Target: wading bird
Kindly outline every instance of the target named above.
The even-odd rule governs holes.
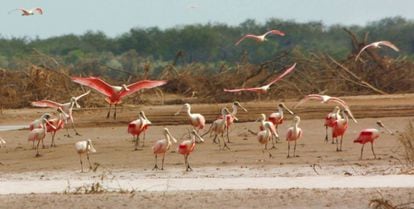
[[[287,156],[289,159],[290,155],[290,144],[293,140],[294,142],[294,146],[293,157],[299,157],[295,154],[297,141],[298,140],[302,137],[303,133],[301,128],[299,126],[300,121],[300,117],[299,116],[295,116],[293,119],[293,126],[288,129],[287,135],[286,139],[288,143],[288,154]]]
[[[238,108],[240,108],[246,112],[247,112],[247,108],[246,110],[238,101],[234,101],[232,105],[232,110],[231,114],[227,114],[226,117],[227,123],[226,130],[226,134],[228,143],[230,143],[229,136],[229,130],[230,126],[235,122],[233,121],[238,121],[238,118],[236,117],[238,110]],[[223,117],[221,114],[219,118],[221,118]]]
[[[186,171],[192,171],[192,168],[191,168],[189,163],[188,160],[189,155],[192,153],[195,147],[196,140],[196,136],[201,142],[205,142],[204,141],[197,133],[193,128],[191,135],[192,133],[191,140],[186,140],[180,143],[178,149],[178,153],[184,155],[185,164],[186,168]]]
[[[355,61],[357,61],[362,52],[368,48],[381,48],[381,46],[386,46],[398,52],[399,50],[395,45],[388,41],[377,41],[379,42],[374,42],[367,45],[362,48],[357,55],[355,59]]]
[[[80,109],[80,105],[78,104],[78,100],[87,95],[91,92],[87,90],[87,92],[76,97],[71,97],[70,101],[66,103],[61,104],[50,100],[45,100],[35,101],[31,103],[32,106],[37,107],[44,107],[57,108],[61,108],[67,117],[65,119],[65,124],[67,124],[67,120],[69,119],[71,123],[73,131],[74,130],[76,134],[76,135],[80,135],[76,129],[75,127],[73,115],[73,109],[75,106]],[[66,125],[67,136],[70,137],[70,135],[67,127]]]
[[[228,147],[226,142],[224,138],[224,134],[227,127],[228,129],[228,124],[227,115],[230,115],[230,113],[226,107],[223,107],[221,111],[222,116],[214,121],[211,125],[209,130],[204,134],[202,136],[210,132],[210,137],[213,133],[214,135],[214,137],[213,142],[216,143],[216,139],[218,138],[219,151],[220,150],[221,150],[220,136],[222,138],[223,142],[223,151],[225,147],[226,148],[230,150],[230,148]]]
[[[2,148],[6,146],[6,141],[4,139],[0,137],[0,148]]]
[[[296,108],[302,104],[310,100],[316,100],[326,104],[327,103],[331,103],[331,102],[339,104],[343,108],[347,111],[349,115],[356,124],[357,122],[345,101],[337,97],[333,97],[326,95],[312,94],[310,94],[306,96],[295,105],[294,108]]]
[[[148,120],[144,112],[145,111],[141,111],[140,110],[138,119],[133,121],[129,123],[128,128],[128,133],[132,135],[133,137],[133,141],[135,141],[135,150],[139,150],[138,149],[140,138],[139,138],[141,133],[143,133],[144,134],[143,139],[142,147],[144,147],[145,139],[145,133],[149,126],[149,125],[153,124]]]
[[[84,172],[83,167],[82,155],[85,154],[86,154],[89,165],[89,168],[92,169],[92,166],[89,157],[89,153],[95,153],[96,151],[92,144],[92,142],[90,139],[86,139],[88,140],[80,141],[76,142],[75,145],[76,152],[79,154],[81,167],[81,172]]]
[[[31,130],[28,137],[28,141],[37,141],[36,154],[35,156],[38,157],[40,156],[39,151],[39,145],[41,140],[42,142],[42,146],[44,149],[44,145],[43,141],[46,135],[46,124],[50,126],[56,128],[48,121],[51,117],[49,113],[46,113],[42,115],[40,119],[41,119],[41,123],[40,128],[35,128]]]
[[[289,108],[288,109],[284,103],[279,103],[278,106],[278,111],[270,114],[268,120],[274,124],[277,134],[279,135],[278,128],[278,126],[282,124],[285,118],[284,115],[284,110],[283,112],[284,108],[289,114],[294,115],[294,114]]]
[[[258,132],[257,135],[258,142],[263,145],[264,145],[264,149],[262,150],[263,154],[266,150],[268,152],[269,156],[269,158],[272,158],[272,154],[270,152],[267,148],[268,142],[272,139],[272,135],[270,123],[266,123],[265,125],[264,123],[264,130]]]
[[[39,8],[27,9],[21,8],[10,11],[9,14],[14,11],[20,11],[23,13],[20,15],[25,16],[30,16],[35,14],[36,13],[42,15],[43,13],[43,9],[38,7]]]
[[[377,121],[376,123],[378,127],[376,128],[370,128],[362,130],[359,135],[357,139],[354,140],[354,143],[358,143],[362,144],[360,158],[360,160],[362,160],[364,145],[369,142],[370,144],[371,142],[371,149],[374,156],[374,159],[376,159],[376,156],[374,150],[373,144],[375,139],[379,138],[380,134],[380,129],[383,128],[391,134],[394,134],[389,129],[385,127],[383,123],[381,121]]]
[[[165,154],[170,148],[172,144],[172,142],[177,143],[177,141],[172,135],[167,128],[164,128],[164,139],[157,140],[154,144],[152,148],[155,158],[155,165],[153,169],[154,170],[159,169],[157,163],[157,159],[158,155],[162,155],[162,161],[161,170],[163,170]]]
[[[54,144],[54,139],[57,131],[61,129],[65,126],[65,121],[69,116],[65,114],[63,110],[60,108],[57,109],[58,113],[58,117],[57,118],[53,118],[48,120],[50,124],[54,125],[52,126],[51,126],[48,124],[46,124],[46,128],[47,132],[52,134],[52,138],[50,147],[56,147],[55,142]]]
[[[342,151],[342,149],[343,137],[348,127],[348,122],[349,122],[348,118],[348,114],[347,110],[343,110],[343,114],[344,118],[340,117],[334,121],[332,128],[332,140],[336,139],[336,151]],[[340,142],[338,142],[338,137],[342,137],[340,139]]]
[[[255,40],[258,42],[262,42],[267,41],[266,36],[272,34],[274,35],[285,36],[285,33],[281,32],[283,31],[275,30],[271,30],[261,35],[247,34],[245,35],[239,40],[235,43],[236,46],[240,44],[241,42],[247,38]]]
[[[270,149],[276,149],[275,142],[279,137],[279,136],[276,130],[275,125],[273,125],[273,123],[269,121],[266,121],[266,116],[265,114],[261,114],[261,115],[262,116],[255,121],[259,121],[261,124],[259,128],[261,131],[265,130],[265,126],[267,125],[268,126],[272,137],[271,136],[272,144],[272,148]]]
[[[328,127],[333,128],[334,125],[336,120],[342,119],[341,115],[340,114],[340,108],[337,106],[335,106],[333,111],[329,113],[328,114],[325,119],[324,125],[326,129],[325,143],[328,143]],[[334,144],[335,143],[333,137],[332,140],[332,144]]]
[[[281,74],[274,79],[272,81],[265,85],[260,87],[247,88],[233,89],[224,89],[225,92],[232,92],[249,91],[259,93],[267,93],[267,91],[271,88],[269,87],[290,73],[295,69],[296,63],[295,63]]]
[[[191,113],[191,108],[190,104],[186,103],[185,103],[179,111],[175,113],[175,115],[179,115],[181,112],[185,112],[187,115],[189,119],[190,123],[197,131],[197,132],[205,127],[205,117],[202,115],[198,113]]]
[[[106,96],[105,100],[109,105],[109,109],[107,114],[107,118],[109,118],[112,105],[114,105],[114,111],[113,116],[116,120],[116,109],[117,105],[121,103],[123,97],[130,95],[140,90],[153,88],[161,86],[168,82],[164,80],[143,80],[127,85],[123,84],[120,86],[114,86],[109,84],[97,77],[85,77],[87,78],[79,77],[72,77],[72,81],[79,84],[87,86],[93,89]]]

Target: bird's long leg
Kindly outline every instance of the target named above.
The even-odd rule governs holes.
[[[360,160],[362,160],[363,153],[364,145],[366,144],[363,144],[361,149]]]
[[[290,157],[289,152],[290,154],[290,141],[288,141],[288,153],[287,158],[289,158]]]
[[[39,139],[37,145],[36,149],[36,153],[35,157],[40,157],[39,150],[40,141]]]
[[[55,130],[52,134],[52,139],[50,147],[55,147],[54,141],[54,137],[55,137],[56,132]]]
[[[340,151],[339,148],[338,137],[336,137],[336,150],[337,152]]]
[[[217,143],[216,138],[217,140],[217,134],[215,134],[213,141],[213,143]]]
[[[75,132],[76,135],[81,136],[76,129],[73,117],[70,118],[71,122],[72,128]]]
[[[224,133],[221,134],[221,136],[224,144],[223,147],[223,151],[226,147],[228,150],[231,150],[228,146],[224,138]]]
[[[117,105],[115,103],[114,108],[114,112],[113,117],[115,121],[116,119],[116,111]]]
[[[110,115],[110,113],[112,105],[110,103],[109,105],[109,109],[107,115],[107,117],[105,118],[109,119]]]
[[[340,151],[342,151],[342,146],[343,140],[343,136],[342,134],[340,141]]]
[[[45,149],[44,141],[44,137],[41,139],[42,143],[42,149]]]
[[[374,159],[376,159],[376,155],[374,151],[373,142],[371,142],[371,149],[374,156]]]
[[[157,170],[158,169],[157,162],[157,154],[155,154],[155,164],[153,169],[151,170]]]
[[[187,168],[189,167],[188,164],[188,155],[187,154],[185,155],[184,156],[185,163],[186,171],[190,170]]]
[[[191,169],[188,159],[189,155],[187,154],[186,156],[187,160],[186,158],[187,163],[187,167],[186,171],[192,171],[192,167]]]
[[[64,135],[69,138],[71,137],[69,133],[68,126],[65,127],[67,134],[68,135]],[[73,125],[73,122],[72,123]]]
[[[79,155],[80,159],[81,169],[81,173],[85,172],[84,171],[83,168],[83,164],[81,155]]]
[[[269,154],[269,158],[272,158],[272,154],[270,152],[267,148],[268,142],[267,144],[266,142],[264,150],[265,149],[268,153]]]
[[[294,152],[293,156],[296,157],[299,157],[297,156],[296,156],[295,151],[296,153],[296,148],[297,140],[295,140],[294,147]]]
[[[135,151],[138,150],[139,143],[140,137],[139,139],[139,135],[137,135],[135,143]]]
[[[89,154],[87,152],[86,154],[89,165],[89,168],[92,169],[92,166],[89,158]]]
[[[325,143],[328,143],[328,126],[325,125],[326,130]]]
[[[229,143],[231,143],[229,137],[229,127],[226,127],[226,131],[227,141]]]
[[[276,133],[278,137],[276,137],[277,141],[275,142],[279,143],[280,141],[280,136],[279,138],[280,135],[278,129],[278,125],[276,125],[275,129],[276,127]]]
[[[145,140],[146,132],[144,129],[143,133],[143,137],[142,146],[140,147],[144,147]]]
[[[276,144],[275,142],[276,140],[275,137],[276,137],[272,132],[271,137],[272,145],[271,149],[276,149],[275,143]]]
[[[330,143],[335,144],[334,139],[332,136],[332,141],[332,142]],[[333,128],[331,128],[332,135],[333,135]]]
[[[163,154],[162,163],[161,170],[163,170],[164,162],[165,157],[165,153]]]

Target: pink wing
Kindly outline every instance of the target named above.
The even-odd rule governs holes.
[[[381,44],[379,45],[383,45],[388,47],[398,52],[399,51],[398,47],[395,46],[395,45],[388,41],[381,41],[377,43]]]
[[[283,73],[273,80],[268,84],[269,86],[280,80],[288,74],[292,72],[295,68],[296,64],[295,62],[291,67],[286,70]]]
[[[337,97],[330,97],[328,100],[328,102],[332,102],[331,101],[339,104],[344,108],[346,109],[350,107],[346,104],[346,102],[341,99]]]
[[[130,91],[123,91],[120,93],[120,97],[123,97],[134,93],[142,89],[146,89],[153,88],[160,86],[161,86],[167,83],[167,81],[163,80],[143,80],[131,84],[127,86],[129,90]]]
[[[62,104],[49,100],[41,100],[39,101],[35,101],[31,103],[32,106],[37,107],[46,107],[57,108],[61,108],[62,106]]]
[[[255,87],[253,88],[249,88],[233,89],[224,89],[225,92],[237,92],[244,91],[259,92],[263,90],[259,87]]]
[[[95,77],[89,77],[85,78],[79,77],[72,77],[72,81],[79,84],[87,86],[96,90],[100,93],[105,95],[106,96],[110,97],[111,96],[115,93],[112,87],[107,83],[99,78]]]
[[[271,30],[267,32],[266,31],[265,36],[269,34],[272,34],[281,36],[285,36],[285,33],[281,31],[277,30]]]
[[[42,15],[43,13],[43,12],[42,8],[36,8],[32,9],[32,11],[36,12]]]
[[[236,45],[236,46],[240,44],[244,39],[249,38],[253,39],[258,40],[257,36],[252,34],[248,34],[244,36],[238,41],[237,41],[235,45]]]
[[[305,96],[305,98],[299,101],[298,104],[297,104],[293,107],[296,108],[302,104],[309,100],[315,100],[322,101],[322,96],[318,94],[312,94]]]
[[[28,10],[23,8],[19,8],[21,9],[17,9],[19,10],[25,15],[29,15],[30,14]]]
[[[366,49],[375,45],[375,41],[374,43],[369,44],[365,46],[360,50],[355,59],[355,61],[357,61],[362,52]]]

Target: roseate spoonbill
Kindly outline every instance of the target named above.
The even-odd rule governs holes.
[[[226,117],[227,123],[226,130],[226,134],[228,142],[229,143],[230,143],[229,136],[229,130],[230,126],[235,122],[233,121],[238,121],[238,118],[236,117],[238,110],[238,108],[240,108],[246,112],[247,112],[247,108],[246,110],[238,101],[234,101],[232,105],[232,110],[231,114],[227,114]],[[222,118],[222,116],[221,114],[219,118]]]
[[[144,135],[142,146],[143,147],[144,147],[145,139],[145,132],[148,128],[148,126],[152,124],[146,117],[144,111],[140,111],[139,114],[139,118],[129,123],[128,128],[128,133],[130,133],[133,137],[134,142],[135,140],[135,150],[138,150],[139,142],[140,138],[139,137],[142,132]]]
[[[321,101],[321,103],[329,103],[331,102],[339,104],[343,108],[347,111],[349,115],[356,124],[357,122],[345,101],[337,97],[333,97],[326,95],[312,94],[310,94],[306,96],[295,105],[294,108],[296,108],[302,104],[310,100],[314,100]]]
[[[25,16],[30,16],[35,14],[36,13],[40,14],[41,16],[43,13],[43,9],[39,7],[37,8],[29,9],[21,8],[10,11],[9,14],[14,11],[20,11],[23,13],[20,15]]]
[[[233,89],[224,89],[225,92],[232,92],[249,91],[259,93],[267,93],[267,91],[271,88],[269,87],[290,73],[295,69],[296,64],[295,62],[292,66],[287,69],[281,74],[274,79],[272,81],[265,85],[260,87],[247,88]]]
[[[29,141],[37,141],[36,154],[35,156],[38,157],[40,156],[39,151],[39,146],[41,140],[44,147],[43,142],[44,137],[45,139],[46,133],[46,124],[50,126],[56,128],[48,121],[51,117],[49,113],[46,113],[42,115],[41,120],[41,127],[39,128],[35,128],[30,131],[28,138]]]
[[[6,146],[6,141],[4,139],[0,137],[0,148],[2,148]]]
[[[265,114],[261,114],[260,117],[255,121],[259,121],[261,124],[259,128],[261,131],[265,130],[265,125],[267,124],[271,133],[272,137],[272,148],[270,149],[275,149],[275,139],[278,139],[279,137],[279,136],[276,130],[275,125],[273,125],[273,123],[269,121],[266,121],[266,116]]]
[[[58,113],[58,117],[56,118],[49,119],[48,122],[54,126],[50,126],[49,124],[46,124],[46,129],[49,134],[49,131],[52,135],[52,138],[50,147],[56,147],[54,140],[56,133],[56,132],[64,127],[66,118],[70,117],[69,116],[65,114],[63,110],[60,108],[57,109]]]
[[[375,155],[373,144],[375,139],[379,138],[380,134],[380,129],[383,128],[391,134],[394,134],[389,129],[385,127],[383,123],[381,121],[377,121],[376,123],[378,127],[377,128],[373,128],[363,129],[360,133],[357,139],[354,140],[354,143],[358,143],[362,144],[360,158],[361,161],[362,159],[364,145],[369,142],[371,143],[371,149],[374,156],[374,159],[376,159],[376,153]]]
[[[239,40],[235,43],[236,46],[240,44],[241,42],[247,38],[255,40],[258,42],[262,42],[267,41],[266,36],[272,34],[274,35],[285,36],[285,33],[281,31],[277,30],[271,30],[261,35],[247,34],[245,35]]]
[[[272,139],[271,124],[272,123],[266,123],[262,126],[264,126],[264,130],[258,132],[257,134],[257,138],[259,142],[259,143],[264,145],[264,149],[262,151],[264,154],[265,150],[268,152],[269,156],[269,158],[272,158],[272,154],[270,152],[267,148],[268,142]]]
[[[88,140],[79,141],[75,143],[75,149],[78,154],[79,154],[81,167],[81,172],[84,172],[83,168],[82,155],[85,154],[86,154],[89,165],[89,168],[92,169],[92,166],[89,157],[89,153],[95,153],[96,151],[92,144],[92,143],[91,139],[86,139]]]
[[[79,84],[87,86],[94,89],[100,93],[106,96],[105,100],[109,105],[109,109],[107,114],[107,118],[109,118],[112,105],[114,105],[115,110],[113,116],[116,120],[116,109],[117,105],[121,103],[123,97],[130,95],[142,89],[148,89],[158,87],[163,85],[168,82],[164,80],[143,80],[127,85],[123,84],[120,86],[114,86],[109,84],[97,77],[88,77],[84,78],[80,77],[72,77],[72,81]]]
[[[179,111],[175,113],[175,115],[179,115],[181,112],[185,112],[187,115],[191,124],[197,131],[197,132],[205,127],[205,117],[202,115],[198,113],[191,113],[191,108],[190,104],[186,103],[185,103]]]
[[[222,138],[223,142],[223,149],[226,148],[230,150],[230,148],[228,147],[226,142],[224,138],[224,133],[226,129],[228,126],[228,122],[227,115],[231,114],[230,113],[229,111],[225,106],[221,111],[221,118],[216,119],[211,125],[209,130],[204,134],[201,136],[203,136],[209,132],[210,132],[210,137],[213,133],[215,135],[213,141],[214,142],[216,142],[217,137],[218,138],[219,150],[221,150],[220,136]]]
[[[343,137],[348,127],[348,112],[347,110],[343,110],[343,118],[340,117],[334,121],[332,128],[332,140],[336,139],[336,151],[342,151],[342,147]],[[341,137],[340,142],[339,144],[338,142],[338,137]]]
[[[158,169],[159,169],[157,163],[157,157],[158,155],[162,155],[162,161],[161,170],[163,170],[165,154],[170,148],[172,144],[172,140],[175,143],[177,143],[177,141],[172,135],[169,131],[168,128],[164,128],[164,134],[165,138],[163,139],[157,140],[154,144],[152,148],[155,158],[155,165],[153,169],[153,170]]]
[[[284,110],[283,112],[284,108],[289,114],[294,115],[294,113],[288,108],[287,107],[284,103],[279,103],[278,106],[278,111],[270,114],[268,120],[274,124],[277,134],[279,135],[278,128],[278,126],[282,124],[285,118],[284,117]]]
[[[340,108],[337,106],[335,106],[333,111],[329,113],[328,114],[325,118],[324,127],[325,125],[326,130],[325,143],[329,142],[328,141],[328,127],[333,128],[334,125],[336,120],[342,119],[341,115],[340,114]],[[332,144],[334,144],[334,140],[332,137]]]
[[[189,163],[188,160],[189,155],[192,153],[195,147],[196,139],[197,138],[202,142],[204,142],[204,139],[198,135],[196,131],[193,129],[191,133],[192,134],[191,139],[192,140],[186,140],[180,143],[178,149],[178,153],[184,155],[185,164],[186,168],[186,171],[192,171],[192,168],[191,168]]]
[[[65,119],[65,123],[67,123],[68,118],[71,122],[72,128],[75,132],[76,135],[80,135],[76,129],[75,127],[73,115],[73,109],[75,106],[80,109],[80,105],[78,104],[78,100],[87,95],[90,93],[90,89],[89,91],[76,97],[71,97],[70,101],[66,103],[60,103],[49,100],[45,100],[35,101],[31,103],[32,106],[39,107],[40,107],[61,108],[63,111],[65,116],[67,116]],[[67,127],[66,125],[67,137],[70,137],[70,135]]]
[[[368,48],[372,47],[375,48],[381,48],[381,46],[386,46],[398,52],[399,50],[395,45],[388,41],[377,41],[379,42],[374,42],[367,45],[362,48],[357,55],[355,59],[355,61],[357,61],[362,52]]]
[[[299,126],[300,121],[300,117],[299,116],[295,116],[293,119],[293,126],[288,129],[286,140],[288,141],[288,153],[287,158],[291,157],[290,156],[290,145],[291,141],[294,141],[294,148],[293,157],[299,157],[295,154],[297,141],[298,140],[302,137],[303,133],[301,128]]]

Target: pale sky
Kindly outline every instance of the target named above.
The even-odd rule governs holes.
[[[401,16],[408,19],[414,19],[414,0],[0,0],[0,35],[7,38],[14,37],[22,37],[26,36],[31,38],[38,37],[43,38],[65,34],[82,34],[88,30],[101,31],[112,37],[118,36],[134,27],[158,27],[162,29],[196,23],[224,23],[230,25],[237,25],[249,18],[263,24],[268,18],[277,18],[301,22],[314,21],[321,21],[327,25],[338,24],[350,25],[355,24],[364,25],[372,21],[387,17]],[[43,7],[45,14],[41,15],[22,17],[18,11],[9,14],[10,10],[18,8],[32,8],[34,7]]]

